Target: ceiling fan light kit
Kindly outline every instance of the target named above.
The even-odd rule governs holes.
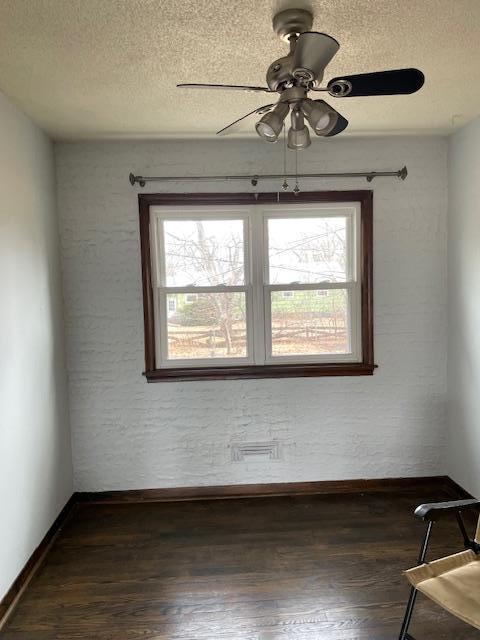
[[[280,102],[275,106],[273,110],[265,114],[255,126],[259,136],[268,142],[276,142],[283,128],[285,119],[290,109],[288,103],[284,102]]]
[[[347,128],[349,122],[324,100],[313,100],[308,97],[308,92],[326,92],[334,98],[412,94],[422,87],[425,79],[423,73],[417,69],[410,68],[336,77],[329,81],[325,87],[321,86],[326,68],[338,51],[340,46],[337,40],[328,34],[312,31],[313,17],[309,10],[292,8],[284,10],[273,17],[273,29],[280,39],[289,44],[290,50],[288,54],[276,60],[267,68],[266,87],[191,83],[176,85],[181,88],[241,90],[251,92],[279,93],[279,101],[259,107],[218,131],[218,136],[237,132],[246,118],[256,115],[263,115],[255,125],[256,133],[266,142],[276,142],[284,126],[287,115],[291,111],[291,125],[288,132],[288,148],[297,150],[307,148],[310,144],[310,135],[305,119],[317,136],[330,137],[337,135]]]
[[[321,136],[327,136],[334,128],[337,122],[339,114],[323,101],[314,101],[308,98],[301,101],[301,108],[303,113],[316,135]]]
[[[291,126],[288,132],[288,148],[294,150],[300,150],[308,147],[311,143],[309,131],[304,122],[303,114],[298,107],[292,110],[291,115]]]

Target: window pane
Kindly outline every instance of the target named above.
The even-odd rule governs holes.
[[[269,219],[268,224],[269,281],[273,284],[292,283],[338,282],[346,280],[347,266],[347,254],[346,239],[347,219],[344,215],[339,217],[307,218],[291,218]]]
[[[232,286],[244,284],[244,255],[243,220],[165,220],[164,225],[166,278],[166,286],[214,286],[223,284]]]
[[[167,307],[168,355],[169,359],[202,359],[247,357],[246,326],[245,295],[242,291],[230,293],[184,294],[167,294]]]
[[[294,291],[294,297],[285,297],[282,291],[271,292],[272,344],[272,356],[290,355],[343,354],[351,352],[348,325],[348,293],[343,289],[323,290]]]

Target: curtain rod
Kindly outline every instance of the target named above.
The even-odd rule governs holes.
[[[375,171],[353,172],[318,173],[312,174],[285,174],[251,175],[197,176],[137,176],[130,172],[129,177],[130,184],[133,186],[138,183],[140,187],[144,187],[147,182],[161,182],[216,181],[249,180],[253,186],[256,186],[260,180],[281,179],[286,178],[293,179],[300,178],[304,179],[327,178],[366,178],[367,182],[372,182],[374,178],[381,177],[396,177],[404,181],[408,174],[407,168],[405,165],[402,169],[395,171]]]

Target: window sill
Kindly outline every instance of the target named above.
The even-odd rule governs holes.
[[[359,376],[372,375],[377,365],[361,363],[343,363],[339,364],[322,364],[260,365],[231,367],[185,368],[157,369],[143,373],[149,382],[186,381],[205,380],[248,379],[295,377]]]

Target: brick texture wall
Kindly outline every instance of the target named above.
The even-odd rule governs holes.
[[[143,376],[143,326],[137,202],[137,192],[251,190],[249,183],[204,183],[148,185],[145,190],[130,187],[127,174],[178,175],[278,172],[282,166],[282,147],[249,140],[62,143],[56,146],[58,192],[66,321],[70,404],[76,489],[91,490],[422,475],[444,473],[446,377],[446,142],[443,138],[385,137],[364,139],[351,137],[340,140],[317,141],[299,156],[299,171],[357,171],[367,169],[395,169],[408,165],[408,180],[378,179],[370,185],[359,179],[300,181],[304,190],[374,188],[374,279],[376,372],[374,377],[225,381],[147,384]],[[272,440],[280,441],[280,459],[232,462],[231,444]],[[260,183],[258,190],[277,190],[279,183]],[[295,156],[289,154],[290,170]]]

